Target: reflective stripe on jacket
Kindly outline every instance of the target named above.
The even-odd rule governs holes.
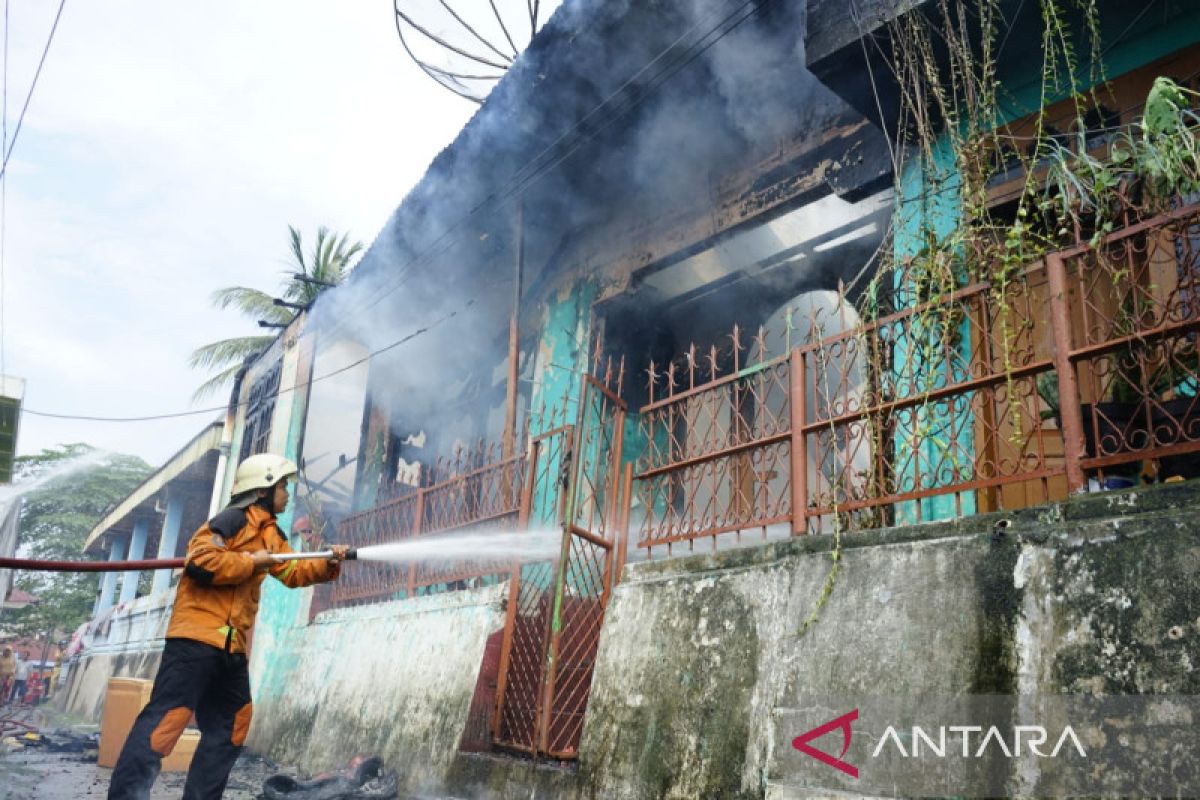
[[[166,638],[188,638],[235,652],[245,652],[246,637],[254,623],[259,604],[261,584],[268,572],[291,589],[335,579],[341,568],[322,559],[285,562],[255,570],[251,554],[259,549],[279,554],[293,552],[277,526],[275,517],[259,505],[245,509],[227,508],[200,528],[189,542],[184,571],[178,586],[173,612],[166,634]]]

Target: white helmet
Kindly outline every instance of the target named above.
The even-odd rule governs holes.
[[[234,497],[256,489],[272,487],[280,481],[298,473],[297,466],[291,461],[281,456],[267,453],[247,457],[237,468],[231,493]]]

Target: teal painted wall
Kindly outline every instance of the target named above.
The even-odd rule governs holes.
[[[588,281],[563,291],[546,305],[535,357],[531,406],[533,410],[530,434],[536,436],[554,428],[563,420],[572,425],[576,423],[582,378],[589,367],[592,320],[591,308],[597,293],[596,286]],[[557,448],[548,448],[542,453],[553,461],[538,469],[538,482],[534,489],[530,523],[535,527],[557,525],[559,518],[557,504],[561,493],[555,483],[560,474],[562,451]],[[566,416],[537,413],[542,409],[562,410]]]
[[[591,307],[597,295],[597,287],[592,282],[583,282],[563,291],[546,304],[534,362],[532,409],[567,406],[570,412],[576,411],[582,375],[589,367],[592,316]],[[532,434],[537,435],[545,430],[540,421],[535,418]]]
[[[268,702],[282,695],[288,688],[290,674],[297,661],[297,654],[287,643],[294,639],[293,628],[306,625],[312,589],[289,589],[277,580],[266,580],[262,585],[259,610],[252,641],[251,666],[252,687],[256,703]],[[286,443],[282,455],[298,464],[300,456],[299,450],[307,414],[306,393],[296,392],[287,422]],[[288,508],[278,519],[280,530],[286,532],[291,530],[295,505],[295,492],[293,487],[293,499]],[[235,435],[235,441],[239,440],[244,419],[242,414]],[[281,385],[292,385],[286,376],[281,376]]]
[[[916,408],[897,422],[893,450],[897,493],[933,488],[970,479],[974,469],[974,447],[969,397],[961,397],[950,406],[937,402]],[[919,156],[908,161],[899,179],[894,226],[894,254],[898,264],[919,254],[932,242],[942,242],[953,234],[960,222],[959,194],[961,183],[949,138],[942,138],[933,149],[932,157]],[[920,327],[921,319],[896,338],[891,397],[913,398],[947,383],[968,379],[965,360],[947,366],[941,357],[943,332],[936,322]],[[956,495],[951,494],[900,503],[896,507],[896,524],[910,524],[923,520],[944,519],[977,511],[973,491]],[[967,321],[958,324],[959,350],[966,357],[970,339]],[[923,359],[926,349],[934,356],[934,368],[928,371],[917,368],[913,359]],[[906,305],[914,305],[921,300],[908,290]],[[898,271],[895,288],[901,289],[905,279]]]

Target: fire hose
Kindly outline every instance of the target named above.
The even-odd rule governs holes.
[[[185,566],[185,558],[115,561],[92,561],[42,560],[0,557],[0,568],[31,571],[83,572],[117,572],[135,570],[180,569]],[[328,559],[334,555],[332,550],[311,552],[273,554],[271,559],[277,563],[301,560]],[[344,560],[355,560],[357,556],[356,550],[352,549],[344,555]]]

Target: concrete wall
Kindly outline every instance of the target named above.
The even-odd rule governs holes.
[[[417,792],[442,785],[453,761],[466,721],[488,635],[503,627],[502,599],[508,595],[506,585],[323,612],[312,625],[299,625],[280,635],[269,648],[255,635],[255,711],[248,746],[312,772],[340,765],[357,753],[378,753],[403,774],[407,790]]]
[[[1195,642],[1200,638],[1200,522],[1191,511],[1200,499],[1200,485],[1184,484],[1134,492],[1091,495],[1040,509],[858,534],[844,540],[828,601],[820,601],[831,572],[833,539],[815,536],[711,555],[630,565],[613,594],[605,623],[578,764],[538,764],[506,756],[457,753],[488,635],[503,626],[504,586],[326,612],[307,624],[309,592],[281,590],[254,637],[255,715],[249,746],[312,772],[332,767],[359,753],[377,753],[402,774],[405,796],[524,798],[798,798],[840,792],[888,794],[887,787],[852,781],[789,748],[791,737],[835,715],[843,700],[860,706],[884,694],[906,698],[980,696],[1200,695]],[[170,596],[140,599],[100,622],[60,696],[69,712],[98,719],[108,677],[153,677]],[[1060,791],[1055,778],[1016,763],[995,777],[1008,791],[1032,794]],[[1129,776],[1119,766],[1115,757],[1105,762],[1111,781]]]

